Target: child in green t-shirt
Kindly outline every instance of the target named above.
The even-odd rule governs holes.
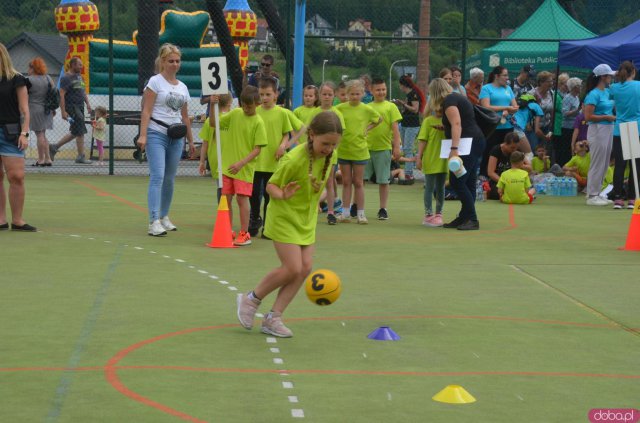
[[[250,203],[250,217],[249,232],[251,236],[256,236],[266,219],[267,208],[269,201],[269,195],[266,189],[267,183],[277,168],[278,162],[286,153],[289,146],[289,134],[293,129],[289,115],[290,111],[276,105],[277,95],[276,81],[268,78],[260,80],[259,89],[261,104],[256,110],[258,115],[263,119],[267,136],[267,143],[257,160],[253,182],[253,188]],[[261,205],[264,196],[264,204],[261,217]]]
[[[312,85],[310,85],[303,88],[303,105],[300,106],[293,110],[293,114],[301,121],[308,126],[315,115],[319,113],[317,106],[319,106],[319,93],[318,88]],[[307,141],[307,137],[304,133],[300,135],[298,142],[302,144]]]
[[[327,181],[326,190],[327,192],[325,200],[327,204],[327,221],[329,225],[336,225],[337,223],[335,212],[341,213],[342,207],[342,201],[339,199],[337,189],[338,183],[336,177],[336,172],[337,164],[330,166],[330,175]],[[324,81],[319,89],[319,103],[316,114],[325,111],[333,111],[338,117],[344,130],[345,126],[344,119],[341,112],[336,109],[333,104],[335,99],[336,87],[334,83],[330,81]],[[333,154],[334,159],[337,163],[337,154]]]
[[[346,206],[352,203],[352,183],[354,188],[357,222],[361,224],[368,224],[364,208],[364,168],[370,157],[366,137],[367,133],[377,126],[382,120],[381,115],[368,105],[361,103],[364,95],[364,83],[360,80],[351,80],[346,83],[348,102],[337,105],[336,108],[342,113],[346,126],[343,139],[338,150],[338,161],[342,176],[344,212],[339,216],[338,221],[346,223],[351,221],[350,209]]]
[[[387,204],[389,193],[390,170],[392,157],[397,160],[401,154],[400,150],[401,138],[398,124],[402,119],[402,115],[395,104],[386,100],[387,90],[385,81],[375,77],[372,81],[371,88],[374,101],[367,104],[381,115],[382,119],[380,124],[368,132],[367,139],[370,159],[365,166],[364,179],[369,180],[374,174],[379,188],[379,209],[377,216],[379,220],[388,220]]]
[[[425,215],[423,219],[423,225],[431,227],[443,227],[442,213],[445,197],[445,185],[449,170],[448,169],[447,159],[440,158],[441,145],[444,138],[444,128],[442,122],[442,109],[440,104],[440,109],[436,110],[431,110],[427,117],[423,121],[417,137],[419,143],[416,158],[416,167],[421,168],[425,177],[423,202],[424,200]],[[432,205],[434,193],[436,197],[436,209],[434,215]]]
[[[533,174],[540,174],[549,172],[550,167],[550,159],[546,152],[546,148],[544,143],[536,145],[535,154],[536,154],[531,163]]]
[[[527,171],[523,169],[525,156],[521,151],[516,151],[511,154],[510,158],[511,168],[503,172],[500,176],[497,186],[501,201],[508,204],[529,204],[534,200],[535,188],[533,188]]]
[[[588,151],[588,141],[585,140],[576,142],[575,147],[575,155],[563,167],[566,176],[572,177],[576,179],[578,184],[578,192],[582,191],[587,186],[587,177],[590,165],[590,155]]]
[[[253,290],[246,294],[239,294],[237,298],[237,316],[242,326],[247,329],[252,329],[256,311],[264,298],[272,292],[277,291],[275,302],[263,319],[261,331],[266,334],[281,337],[290,337],[294,334],[282,323],[282,315],[297,293],[312,269],[318,210],[317,204],[327,180],[334,150],[341,138],[342,128],[337,115],[332,112],[322,112],[313,119],[309,126],[307,143],[294,149],[282,158],[275,173],[266,186],[271,198],[265,228],[265,235],[272,239],[281,265],[267,274]]]
[[[214,179],[218,178],[218,165],[217,148],[215,134],[215,128],[211,123],[211,119],[207,117],[200,131],[199,136],[202,141],[200,153],[199,170],[200,174],[204,176],[206,173],[206,163],[208,163],[211,175]],[[231,110],[232,96],[227,94],[216,96],[209,96],[209,106],[213,113],[213,106],[217,100],[220,115],[227,113]],[[221,139],[221,150],[225,144]],[[221,133],[221,137],[227,133]]]
[[[243,89],[240,97],[241,107],[221,115],[219,119],[221,150],[222,186],[221,193],[227,197],[230,220],[232,215],[232,199],[235,194],[239,210],[240,218],[240,230],[234,241],[235,245],[243,246],[251,244],[251,237],[248,231],[249,223],[249,199],[252,195],[255,159],[266,144],[266,134],[263,121],[256,113],[256,108],[259,103],[258,90],[252,86],[248,86]],[[205,126],[213,133],[215,129],[215,118],[212,114]],[[200,166],[200,173],[204,174],[206,170],[204,164],[203,155],[201,155]],[[211,103],[218,101],[219,96],[211,96]],[[206,147],[214,142],[202,141],[207,143]],[[207,137],[213,141],[212,136]]]

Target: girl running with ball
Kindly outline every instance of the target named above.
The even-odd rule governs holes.
[[[335,150],[342,136],[342,126],[337,115],[330,111],[320,113],[313,118],[308,128],[308,142],[286,154],[280,161],[277,169],[267,184],[267,191],[271,197],[268,209],[264,232],[272,240],[281,265],[267,274],[253,290],[246,294],[239,294],[237,298],[237,316],[242,326],[249,330],[253,328],[255,314],[264,298],[274,291],[278,290],[274,304],[264,318],[261,329],[263,333],[281,337],[291,337],[294,333],[282,323],[282,315],[299,290],[306,277],[311,271],[318,211],[317,205],[328,177],[330,167],[337,162]]]

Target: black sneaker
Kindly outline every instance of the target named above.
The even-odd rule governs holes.
[[[351,205],[350,212],[350,216],[353,218],[357,217],[357,203],[356,205],[355,203]]]
[[[327,217],[327,223],[330,225],[336,225],[337,223],[337,219],[334,214],[328,214]]]
[[[255,237],[258,235],[259,231],[262,226],[262,219],[259,215],[257,219],[250,219],[248,227],[248,231],[251,237]]]
[[[477,220],[468,220],[458,226],[457,225],[457,230],[465,231],[470,230],[479,230],[479,221]]]
[[[448,223],[443,224],[443,228],[456,228],[462,224],[463,223],[464,223],[463,219],[459,217],[456,217],[455,219]]]
[[[385,208],[380,208],[379,212],[378,210],[377,216],[378,220],[388,220],[388,214]]]

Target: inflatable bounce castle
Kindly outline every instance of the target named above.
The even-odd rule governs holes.
[[[65,61],[65,65],[73,55],[80,57],[83,62],[83,74],[88,94],[104,95],[108,94],[109,69],[108,54],[108,40],[94,38],[93,34],[100,28],[99,10],[91,1],[69,0],[62,0],[55,10],[55,19],[58,31],[67,36],[69,41],[69,48]],[[206,11],[186,12],[167,10],[162,15],[160,21],[159,44],[172,43],[180,47],[182,52],[182,62],[179,79],[188,86],[192,97],[198,97],[201,91],[200,72],[200,57],[218,57],[222,55],[219,44],[202,44],[209,27],[209,15]],[[135,30],[131,41],[113,41],[114,95],[138,95],[138,50]],[[242,70],[246,67],[248,60],[248,41],[257,35],[257,21],[255,13],[250,9],[246,0],[228,0],[224,9],[225,18],[236,47]]]

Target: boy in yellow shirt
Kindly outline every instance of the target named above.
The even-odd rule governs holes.
[[[524,161],[525,157],[523,152],[516,151],[511,154],[510,158],[511,168],[502,173],[497,185],[499,195],[502,202],[508,204],[531,204],[534,198],[535,189],[533,188],[527,171],[523,169]]]
[[[266,144],[260,154],[256,164],[253,182],[253,189],[250,201],[250,213],[249,232],[251,236],[256,236],[266,219],[267,208],[269,201],[269,195],[266,189],[267,183],[277,168],[278,162],[285,154],[289,146],[289,134],[293,129],[289,115],[290,111],[276,105],[277,97],[277,91],[276,80],[269,78],[265,78],[260,81],[259,85],[260,105],[256,110],[257,114],[261,117],[264,122],[266,133]],[[260,211],[263,195],[264,197],[264,205],[262,217]]]
[[[249,198],[252,194],[253,186],[255,159],[261,153],[261,149],[266,145],[266,134],[263,120],[256,114],[256,108],[260,100],[257,89],[252,86],[248,86],[243,89],[240,98],[242,106],[220,116],[220,126],[223,179],[222,194],[227,196],[231,217],[232,213],[231,206],[233,197],[235,194],[239,210],[241,227],[233,244],[242,246],[251,244],[251,237],[248,231],[249,223]],[[204,174],[205,170],[203,157],[201,154],[200,173]],[[214,125],[206,124],[213,132],[215,128],[215,119]],[[218,101],[218,96],[212,96],[212,102]]]
[[[381,79],[373,79],[371,87],[374,101],[368,104],[382,116],[382,122],[367,134],[367,141],[370,157],[365,167],[364,179],[369,180],[374,173],[379,189],[379,210],[376,217],[380,220],[388,220],[387,204],[389,192],[390,170],[392,157],[397,160],[400,156],[400,145],[401,141],[398,122],[402,120],[402,115],[395,104],[386,100],[387,90],[385,81]]]

